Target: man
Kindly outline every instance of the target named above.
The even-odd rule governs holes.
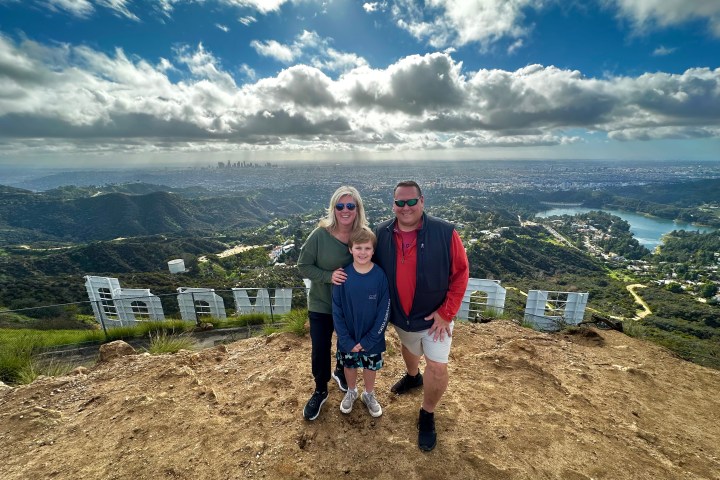
[[[393,206],[395,218],[379,224],[375,231],[378,240],[375,255],[375,263],[381,266],[386,273],[390,289],[391,311],[390,321],[394,326],[402,344],[402,355],[408,371],[390,390],[399,395],[423,385],[423,399],[418,422],[418,447],[424,451],[430,451],[437,445],[434,417],[435,409],[448,385],[448,361],[452,337],[453,320],[459,309],[468,283],[469,269],[467,257],[460,237],[452,224],[424,213],[424,198],[418,184],[413,181],[402,181],[395,186]],[[419,362],[424,355],[426,365],[424,378],[419,369]]]

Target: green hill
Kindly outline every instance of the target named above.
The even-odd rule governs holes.
[[[77,191],[71,190],[60,196],[57,191],[47,194],[3,187],[0,191],[0,245],[7,245],[45,240],[49,241],[78,242],[191,231],[211,231],[226,228],[238,228],[261,225],[271,217],[268,211],[254,200],[243,196],[224,197],[216,199],[187,199],[175,194],[161,191],[138,195],[119,193],[110,193],[91,196],[77,197]]]

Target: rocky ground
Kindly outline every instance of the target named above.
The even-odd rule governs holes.
[[[314,422],[305,422],[300,412],[311,391],[310,340],[285,333],[245,340],[200,351],[157,356],[138,354],[120,357],[65,378],[41,378],[30,385],[0,390],[0,477],[4,479],[240,479],[253,478],[508,479],[720,479],[720,372],[682,361],[661,348],[612,331],[585,330],[574,334],[545,334],[522,328],[511,322],[499,321],[485,324],[461,324],[456,327],[450,366],[450,386],[436,414],[439,442],[434,452],[421,453],[416,445],[416,418],[422,395],[418,392],[398,397],[389,394],[389,386],[404,372],[396,335],[389,328],[386,366],[379,374],[378,393],[385,412],[379,419],[371,418],[360,401],[348,416],[338,410],[342,394],[334,387],[320,417]]]

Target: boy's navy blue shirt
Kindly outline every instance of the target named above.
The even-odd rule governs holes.
[[[332,289],[333,315],[334,325],[338,341],[338,351],[345,353],[350,353],[357,343],[361,344],[366,354],[374,354],[384,352],[386,348],[385,335],[390,309],[389,290],[387,278],[382,269],[376,265],[368,272],[363,274],[357,272],[352,263],[343,269],[347,275],[346,281],[340,286],[334,285]]]

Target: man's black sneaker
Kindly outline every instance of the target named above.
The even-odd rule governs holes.
[[[430,451],[435,448],[437,441],[437,436],[435,428],[434,413],[430,413],[421,408],[420,410],[418,422],[418,446],[423,451]]]
[[[399,395],[407,392],[415,388],[419,387],[423,385],[423,379],[422,375],[418,370],[418,375],[412,376],[407,373],[397,382],[391,387],[391,392]]]
[[[328,397],[328,391],[321,392],[319,391],[315,391],[310,398],[304,408],[303,413],[304,418],[311,421],[316,419],[320,413],[322,407]]]
[[[347,392],[348,388],[344,372],[344,369],[336,367],[331,375],[332,379],[336,381],[340,390],[343,392]]]

